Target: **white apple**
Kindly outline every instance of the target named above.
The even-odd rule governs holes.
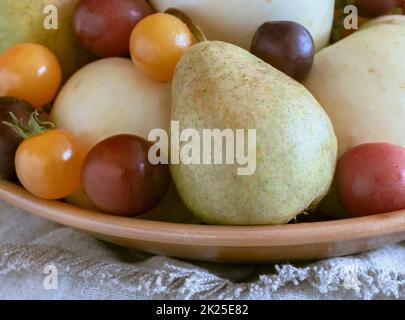
[[[306,86],[325,109],[332,121],[339,141],[339,155],[360,144],[371,142],[386,142],[405,146],[405,67],[403,60],[405,53],[405,24],[395,23],[386,16],[383,20],[365,27],[357,32],[316,54],[312,71],[304,83]]]
[[[168,130],[170,121],[171,101],[171,84],[153,81],[136,69],[130,59],[124,58],[107,58],[88,64],[73,75],[64,86],[57,97],[51,112],[51,120],[59,128],[67,130],[77,137],[87,151],[102,140],[113,135],[122,133],[135,134],[148,140],[149,131],[156,128]]]
[[[157,10],[162,11],[172,7],[179,9],[191,17],[197,25],[199,25],[207,36],[209,40],[220,40],[232,43],[240,46],[246,49],[250,48],[251,41],[256,30],[263,23],[271,20],[276,21],[285,20],[298,22],[303,25],[311,32],[318,50],[324,47],[328,44],[333,21],[334,7],[335,0],[216,0],[152,0],[150,1]]]

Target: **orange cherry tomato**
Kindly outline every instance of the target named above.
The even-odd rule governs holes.
[[[30,43],[23,43],[10,48],[3,53],[0,57],[0,96],[13,96],[28,101],[36,107],[41,108],[53,100],[61,84],[62,74],[60,63],[52,51],[42,45]]]
[[[53,200],[63,198],[68,196],[80,188],[80,177],[81,167],[84,160],[84,155],[76,139],[69,132],[59,129],[50,129],[40,134],[27,139],[21,144],[17,150],[15,161],[17,176],[24,187],[33,194],[41,198]]]
[[[165,82],[170,81],[173,77],[176,66],[187,48],[194,44],[196,41],[189,28],[180,19],[168,14],[162,13],[156,13],[145,18],[139,22],[132,32],[130,40],[130,50],[132,59],[136,67],[151,78],[158,81]]]

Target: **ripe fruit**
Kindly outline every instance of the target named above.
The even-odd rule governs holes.
[[[116,215],[127,216],[137,215],[147,212],[155,207],[162,201],[168,190],[170,179],[168,165],[153,165],[149,162],[148,155],[151,143],[134,135],[123,134],[111,137],[104,140],[98,144],[88,153],[82,169],[82,181],[85,192],[93,204],[100,210],[104,212]]]
[[[2,121],[8,121],[12,120],[10,114],[11,111],[18,119],[22,119],[22,123],[26,124],[31,114],[34,110],[34,107],[24,101],[10,97],[1,97],[0,100],[0,179],[13,179],[15,176],[15,167],[14,163],[16,150],[23,139],[15,133],[11,128],[3,124]]]
[[[387,143],[369,143],[355,147],[344,154],[338,161],[336,175],[336,185],[339,198],[345,208],[351,216],[357,217],[382,213],[405,209],[405,148]]]
[[[54,129],[52,124],[47,122],[41,122],[38,118],[38,113],[36,112],[31,115],[27,128],[19,121],[15,118],[10,126],[14,128],[18,134],[25,139],[20,145],[17,150],[15,160],[16,173],[20,181],[27,190],[36,196],[41,198],[53,200],[63,198],[69,195],[75,191],[80,187],[80,171],[83,160],[83,153],[76,139],[71,134],[64,130]]]
[[[26,43],[17,45],[5,51],[0,57],[0,96],[13,96],[25,100],[40,109],[53,100],[61,83],[62,73],[60,63],[52,51],[41,45],[30,43]]]
[[[171,105],[171,83],[161,83],[150,79],[137,69],[129,59],[123,58],[105,58],[92,63],[86,66],[73,75],[61,90],[53,106],[51,114],[51,120],[59,128],[67,130],[76,136],[87,151],[99,142],[111,136],[122,133],[130,133],[147,139],[150,131],[156,128],[169,129]]]
[[[317,52],[328,45],[329,41],[335,4],[335,0],[224,0],[149,0],[156,10],[161,12],[174,7],[186,13],[204,32],[209,40],[218,40],[230,43],[241,47],[248,50],[250,47],[252,38],[259,25],[266,21],[294,21],[303,25],[310,31],[316,44]]]
[[[238,175],[239,160],[224,165],[188,165],[184,163],[171,165],[172,176],[181,197],[190,210],[206,223],[232,225],[259,225],[287,223],[301,212],[316,205],[328,191],[333,179],[336,160],[337,143],[331,122],[319,104],[303,86],[239,47],[221,42],[205,41],[188,49],[178,66],[172,83],[173,91],[172,121],[179,121],[179,130],[194,128],[200,132],[207,128],[245,129],[245,143],[239,140],[236,149],[246,144],[245,153],[250,161],[242,167],[250,169],[255,168],[244,175]],[[248,143],[246,130],[255,129],[256,143]],[[179,151],[190,145],[190,141],[181,141],[179,147]],[[229,148],[222,148],[223,154],[232,154]]]
[[[179,19],[171,15],[163,13],[156,13],[145,18],[135,27],[131,35],[130,42],[130,50],[132,59],[136,67],[151,78],[158,81],[165,82],[170,81],[173,77],[176,66],[186,49],[195,43],[195,38],[185,23]]]
[[[361,144],[373,142],[387,142],[405,147],[405,110],[404,106],[405,96],[405,90],[397,85],[405,82],[405,66],[402,62],[405,52],[405,29],[403,25],[405,21],[405,15],[376,18],[358,32],[319,52],[316,56],[312,70],[304,84],[327,112],[333,124],[338,141],[338,153],[339,157],[352,148]],[[337,201],[337,197],[332,192],[321,208],[326,212],[341,215],[341,210]],[[382,91],[381,83],[385,87]]]
[[[20,43],[37,43],[45,46],[55,53],[61,63],[63,72],[63,79],[66,80],[79,68],[95,58],[85,50],[78,39],[75,35],[73,27],[73,13],[78,0],[0,0],[0,53],[11,47]],[[52,24],[50,29],[48,24]]]
[[[302,80],[310,73],[314,58],[314,42],[311,35],[306,28],[299,24],[294,22],[267,22],[259,27],[252,41],[251,52],[258,57],[298,81]]]
[[[81,0],[78,4],[74,16],[74,29],[79,39],[87,50],[100,57],[125,56],[129,55],[129,41],[132,30],[141,19],[155,12],[147,1],[143,0]]]

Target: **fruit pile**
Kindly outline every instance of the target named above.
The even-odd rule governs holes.
[[[249,6],[242,0],[235,0],[232,5],[204,0],[29,0],[14,1],[4,0],[0,7],[0,178],[19,181],[32,195],[49,200],[65,199],[74,205],[120,216],[135,216],[149,212],[162,202],[173,182],[184,204],[205,223],[233,225],[286,224],[304,212],[324,212],[338,216],[342,211],[354,217],[405,209],[405,108],[405,70],[401,61],[405,51],[405,16],[389,14],[402,12],[402,0],[314,0],[267,2]],[[197,164],[192,161],[201,156],[191,146],[190,140],[206,130],[255,130],[254,161],[254,173],[240,176],[236,170],[247,154],[236,155],[236,161],[226,164]],[[169,160],[153,163],[149,158],[159,139],[151,140],[151,134],[156,128],[179,140],[179,161],[173,161],[174,147],[159,151],[158,156]],[[52,5],[59,10],[58,26],[47,30],[42,23],[45,5]],[[357,6],[361,28],[356,32],[343,28],[349,15],[348,4]],[[25,25],[19,28],[13,18],[18,10],[24,11]],[[173,131],[173,122],[178,124],[180,134]],[[222,155],[227,158],[232,147]]]

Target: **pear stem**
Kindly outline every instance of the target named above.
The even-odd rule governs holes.
[[[176,17],[177,18],[187,25],[191,32],[194,36],[197,42],[202,42],[207,41],[207,38],[199,26],[195,24],[189,16],[188,16],[183,12],[175,8],[170,8],[165,11],[165,13],[166,13]]]
[[[41,134],[48,130],[54,129],[56,127],[53,123],[45,121],[41,121],[39,118],[39,113],[37,109],[36,111],[32,112],[26,126],[23,122],[23,119],[19,119],[15,116],[13,112],[9,113],[12,122],[4,121],[2,123],[8,126],[15,131],[18,136],[25,140],[30,138]]]

